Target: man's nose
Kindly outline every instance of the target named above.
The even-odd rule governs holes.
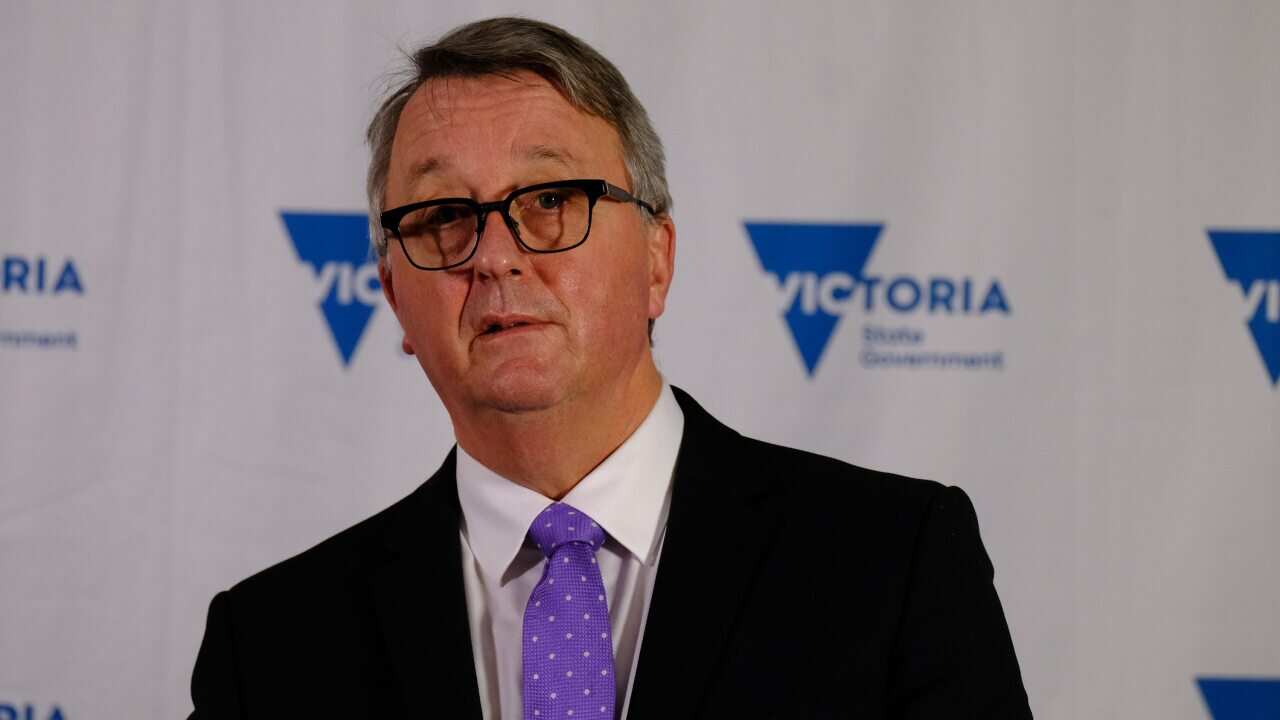
[[[499,209],[488,209],[487,218],[479,238],[473,261],[473,271],[483,278],[497,278],[510,275],[515,276],[522,275],[528,267],[530,253],[521,246]]]

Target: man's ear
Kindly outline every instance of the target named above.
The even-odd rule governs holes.
[[[664,215],[648,224],[649,280],[649,319],[655,319],[663,314],[667,295],[674,275],[676,232],[674,222],[669,216]]]
[[[381,255],[378,259],[377,264],[377,268],[382,290],[385,298],[394,312],[397,308],[397,303],[390,266],[389,251],[388,254]]]
[[[398,300],[395,291],[393,276],[390,266],[391,260],[390,249],[386,254],[380,256],[377,265],[379,278],[383,293],[389,305],[399,321]],[[402,349],[405,354],[410,355],[416,354],[406,334],[402,336]],[[403,333],[403,322],[401,324]]]

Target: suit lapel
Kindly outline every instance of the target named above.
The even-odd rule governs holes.
[[[716,421],[683,391],[674,389],[685,415],[685,428],[674,474],[671,505],[661,558],[644,632],[629,710],[630,717],[686,717],[698,714],[717,669],[723,663],[740,614],[779,525],[776,504],[767,501],[772,484],[768,468],[752,467],[750,458],[742,456],[748,445],[740,435]]]
[[[459,509],[456,488],[455,455],[452,451],[436,474],[415,493],[388,525],[385,539],[392,558],[374,573],[372,584],[375,606],[382,637],[412,717],[481,718],[462,574],[459,532]]]

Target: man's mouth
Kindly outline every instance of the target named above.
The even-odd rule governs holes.
[[[485,327],[481,334],[486,335],[495,334],[499,332],[529,325],[533,323],[525,321],[516,321],[509,323],[492,323]]]
[[[514,314],[504,316],[496,314],[483,318],[477,337],[490,337],[505,333],[539,326],[545,324],[542,320],[533,316]]]

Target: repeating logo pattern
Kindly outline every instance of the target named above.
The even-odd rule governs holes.
[[[1217,229],[1209,229],[1207,232],[1227,280],[1237,285],[1242,295],[1242,313],[1273,386],[1280,385],[1280,231],[1252,231]]]
[[[300,262],[310,267],[315,280],[316,302],[324,317],[344,367],[349,366],[363,334],[376,308],[381,301],[381,288],[375,259],[371,256],[368,234],[368,218],[365,214],[282,211],[281,216]]]

